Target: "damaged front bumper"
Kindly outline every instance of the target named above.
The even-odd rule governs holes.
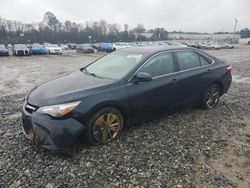
[[[48,115],[44,114],[38,113],[34,110],[27,110],[27,103],[24,103],[22,109],[22,118],[23,124],[22,129],[25,136],[35,144],[42,146],[42,147],[50,150],[65,151],[67,152],[71,150],[75,143],[77,138],[86,127],[78,121],[71,117],[64,119],[54,119]]]

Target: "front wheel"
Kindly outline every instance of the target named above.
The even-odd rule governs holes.
[[[100,110],[91,117],[87,124],[88,126],[85,136],[87,140],[88,144],[104,144],[112,140],[117,137],[122,130],[124,125],[124,119],[122,115],[119,110],[116,109],[111,107],[107,107],[109,108],[104,108]]]
[[[220,95],[220,87],[216,84],[212,84],[207,90],[204,96],[203,97],[201,104],[202,109],[212,109],[216,107],[219,101]]]

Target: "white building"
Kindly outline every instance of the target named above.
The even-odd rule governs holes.
[[[240,36],[239,34],[185,34],[169,33],[168,36],[169,39],[174,40],[208,40],[225,41],[237,43],[239,42]]]

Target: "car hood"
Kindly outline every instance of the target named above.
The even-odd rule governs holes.
[[[41,84],[34,88],[30,93],[27,98],[29,104],[36,106],[44,106],[49,105],[60,104],[80,100],[85,97],[96,93],[102,91],[111,85],[114,81],[114,80],[98,78],[90,75],[86,75],[79,70],[72,73],[64,74],[54,79]]]

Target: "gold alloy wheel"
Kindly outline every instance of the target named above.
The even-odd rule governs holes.
[[[117,114],[111,112],[109,113],[105,113],[96,118],[96,120],[93,125],[93,136],[96,141],[102,143],[106,143],[110,140],[116,137],[118,134],[122,129],[122,124],[121,120]]]

